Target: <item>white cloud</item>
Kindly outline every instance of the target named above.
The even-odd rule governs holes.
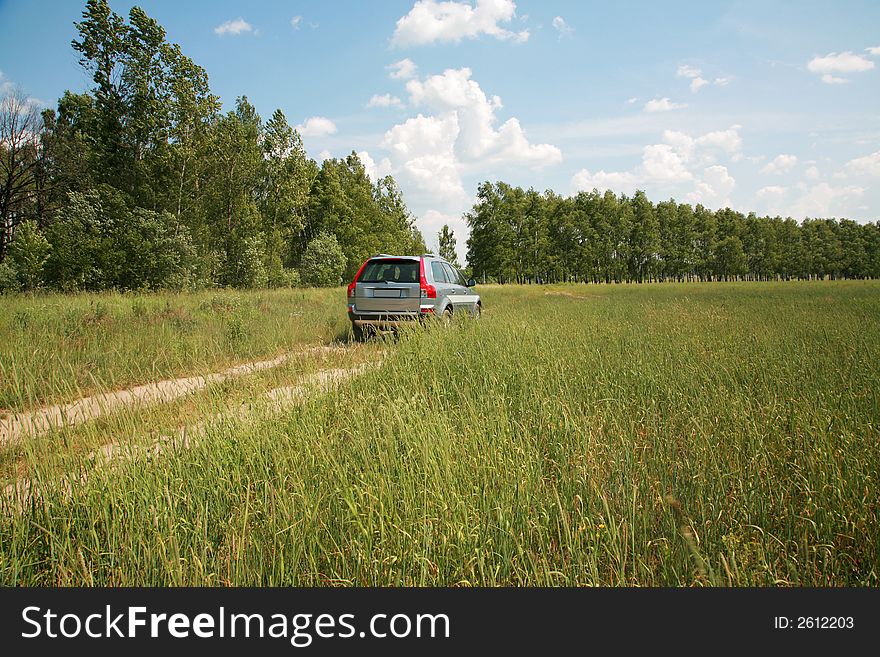
[[[780,154],[760,170],[760,173],[765,174],[783,174],[791,170],[797,163],[797,158],[795,155],[787,154]]]
[[[650,100],[645,104],[644,109],[647,112],[658,112],[675,110],[687,107],[687,105],[674,103],[667,97],[662,97],[664,98]]]
[[[454,202],[462,202],[466,197],[454,151],[459,132],[457,116],[452,112],[443,117],[425,116],[421,114],[391,128],[384,136],[382,147],[390,152],[390,159],[395,165],[395,173],[414,186],[418,192],[429,197],[445,198]]]
[[[464,69],[450,69],[422,80],[410,80],[406,86],[409,96],[409,105],[424,111],[385,132],[381,147],[387,151],[394,175],[406,186],[408,196],[413,195],[434,208],[456,209],[468,199],[462,181],[462,174],[474,172],[486,177],[493,166],[506,167],[522,165],[537,169],[562,161],[561,151],[551,144],[531,144],[517,118],[510,118],[499,126],[496,112],[501,108],[501,99],[496,96],[489,97],[471,77],[471,70]]]
[[[705,169],[701,180],[697,181],[695,190],[687,195],[688,200],[694,203],[699,203],[712,209],[732,206],[729,196],[735,185],[735,180],[729,173],[725,166],[715,165]]]
[[[441,116],[454,112],[460,130],[455,146],[456,156],[464,161],[496,162],[518,162],[538,168],[561,161],[561,153],[558,148],[549,144],[530,144],[516,117],[509,119],[496,130],[495,125],[497,121],[495,111],[501,107],[501,100],[497,95],[489,99],[476,81],[471,79],[471,70],[467,68],[457,69],[448,69],[441,75],[434,75],[422,81],[412,79],[406,86],[413,106],[424,106]]]
[[[846,74],[864,72],[874,68],[874,62],[861,55],[856,54],[850,51],[839,53],[830,53],[824,56],[814,57],[807,65],[807,69],[811,72],[820,74],[823,82],[829,84],[840,84],[850,81],[832,74],[837,73]]]
[[[332,157],[332,155],[329,150],[325,149],[318,154],[318,160],[322,161],[333,158]]]
[[[337,132],[337,127],[331,120],[325,117],[316,116],[307,118],[303,123],[295,127],[302,136],[317,137],[333,134]]]
[[[845,84],[850,82],[850,79],[838,77],[830,74],[823,74],[821,77],[822,82],[829,84]]]
[[[510,22],[515,15],[516,6],[513,0],[477,0],[474,6],[466,2],[426,0],[419,0],[408,13],[397,21],[391,45],[402,47],[423,45],[438,42],[459,42],[464,38],[476,38],[482,34],[505,40],[524,42],[529,38],[528,30],[515,32],[502,28],[499,24]]]
[[[631,194],[638,188],[639,180],[636,175],[630,172],[606,172],[602,170],[592,174],[588,169],[584,169],[574,174],[571,183],[574,191],[592,191],[595,187],[600,193],[609,189],[618,194],[622,193]]]
[[[626,102],[626,104],[630,105],[635,104],[638,100],[638,98],[636,97],[630,97]]]
[[[701,69],[685,64],[678,66],[676,73],[676,77],[693,78],[698,78],[701,74]]]
[[[393,79],[408,79],[414,77],[417,66],[412,60],[405,58],[385,68],[390,69],[390,77]]]
[[[696,77],[691,81],[690,85],[690,89],[692,93],[698,92],[700,88],[706,85],[710,84],[709,81],[701,77]]]
[[[249,33],[254,31],[253,26],[246,21],[242,17],[236,18],[238,19],[229,20],[214,28],[215,35],[223,36],[228,34],[233,35],[239,35],[243,33]]]
[[[874,47],[870,47],[866,48],[866,51],[870,54],[876,56],[880,56],[880,46],[876,46]]]
[[[694,177],[688,170],[685,164],[686,159],[674,148],[667,144],[656,144],[645,147],[642,160],[642,171],[649,180],[662,183],[676,183],[690,180]]]
[[[299,30],[302,22],[302,16],[298,15],[292,17],[290,21],[291,27],[296,30]]]
[[[805,175],[808,180],[817,180],[820,176],[820,172],[816,166],[811,166],[805,171]]]
[[[454,214],[445,213],[432,209],[424,213],[417,219],[417,223],[422,231],[429,249],[435,253],[439,250],[438,234],[445,223],[453,231],[456,241],[456,250],[460,264],[466,262],[466,254],[467,248],[466,241],[469,229],[462,213]]]
[[[558,33],[560,39],[567,37],[571,37],[574,31],[574,29],[568,25],[564,19],[560,16],[555,16],[551,24]]]
[[[635,189],[653,185],[664,187],[692,182],[696,185],[690,196],[705,204],[729,205],[729,195],[735,183],[725,167],[714,163],[718,154],[723,153],[734,159],[741,154],[742,141],[739,135],[740,125],[734,125],[726,130],[712,131],[696,137],[678,131],[666,130],[663,134],[663,143],[644,146],[641,164],[630,171],[618,172],[607,172],[603,170],[593,173],[586,169],[577,172],[572,179],[572,186],[575,191],[590,190],[595,187],[601,190],[611,189],[619,193],[630,193]]]
[[[861,175],[876,176],[880,177],[880,150],[869,155],[851,160],[846,165],[846,170],[855,175]]]
[[[834,214],[833,209],[840,207],[840,202],[854,199],[862,196],[865,191],[864,188],[855,186],[833,187],[827,183],[823,182],[811,188],[789,208],[787,214],[798,220],[808,217],[828,217]]]
[[[403,107],[402,101],[397,97],[387,93],[382,95],[373,95],[365,107],[372,108],[381,107],[379,108],[395,107],[399,108]]]
[[[767,186],[758,190],[756,194],[758,198],[762,200],[777,201],[786,194],[788,188],[781,186]]]
[[[717,77],[712,82],[702,77],[702,73],[701,69],[695,67],[687,64],[678,65],[676,72],[676,77],[690,79],[691,82],[689,86],[692,93],[697,93],[701,87],[713,84],[717,86],[726,86],[729,82],[731,78],[723,77]]]
[[[388,158],[384,158],[377,164],[367,151],[358,151],[357,155],[363,165],[368,176],[373,183],[391,173],[392,167]]]

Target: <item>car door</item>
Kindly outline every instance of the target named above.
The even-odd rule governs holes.
[[[467,282],[463,274],[458,269],[453,267],[453,269],[457,277],[460,290],[457,296],[457,299],[461,307],[472,313],[475,311],[476,304],[479,300],[479,295],[475,293],[475,291],[467,286]]]
[[[453,304],[456,311],[460,309],[465,301],[465,292],[467,288],[463,284],[464,282],[459,275],[456,269],[447,263],[442,263],[448,281],[450,292],[450,299]]]
[[[451,282],[443,263],[435,260],[431,262],[432,273],[435,287],[437,288],[437,299],[438,303],[437,312],[439,312],[441,307],[445,304],[444,299],[448,298],[450,302],[454,304],[455,300],[455,285]]]

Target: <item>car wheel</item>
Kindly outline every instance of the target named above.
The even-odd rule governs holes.
[[[355,341],[360,342],[364,342],[366,337],[366,333],[361,326],[356,324],[352,324],[352,330],[353,336]]]
[[[444,326],[449,326],[452,322],[453,313],[451,307],[447,306],[447,308],[443,311],[442,316],[442,322]]]
[[[473,314],[474,319],[479,319],[481,318],[482,310],[481,304],[477,304],[474,309]]]

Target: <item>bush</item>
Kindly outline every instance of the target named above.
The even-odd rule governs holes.
[[[342,281],[342,277],[346,264],[346,258],[335,236],[328,232],[321,232],[308,244],[302,257],[299,271],[303,284],[316,287],[327,287],[339,285]]]
[[[43,283],[43,270],[52,247],[33,222],[28,221],[20,225],[15,232],[15,239],[9,246],[6,260],[4,261],[15,280],[14,285],[19,289],[27,291],[41,287]],[[4,283],[0,282],[0,290]]]
[[[110,288],[131,289],[187,288],[192,286],[196,276],[197,258],[194,246],[186,228],[176,226],[172,215],[139,208],[129,210],[121,193],[107,185],[95,190],[68,193],[68,203],[60,212],[48,235],[53,249],[46,264],[47,279],[62,290],[98,290]]]
[[[5,261],[0,264],[0,294],[19,291],[20,287],[15,271],[8,262]]]

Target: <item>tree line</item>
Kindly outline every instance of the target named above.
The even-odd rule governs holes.
[[[67,290],[186,288],[213,285],[241,287],[338,284],[352,275],[365,258],[377,252],[424,252],[425,243],[391,175],[372,183],[354,151],[346,158],[324,160],[320,166],[306,155],[301,137],[279,109],[265,122],[244,95],[237,99],[233,110],[223,113],[218,97],[211,93],[207,73],[166,39],[164,29],[137,6],[131,9],[126,20],[111,10],[107,0],[87,0],[72,46],[93,83],[86,93],[65,92],[54,109],[41,110],[17,90],[0,101],[0,291],[44,287]]]
[[[471,233],[467,242],[469,266],[475,278],[484,282],[617,282],[880,278],[880,222],[862,224],[846,219],[806,219],[800,223],[791,218],[748,215],[726,208],[715,211],[670,200],[653,204],[641,190],[630,197],[607,191],[582,192],[572,197],[562,197],[549,190],[543,194],[498,182],[484,182],[478,187],[477,200],[465,217]]]

